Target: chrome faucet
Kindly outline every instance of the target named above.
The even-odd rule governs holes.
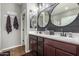
[[[69,32],[69,37],[72,37],[72,32]]]
[[[66,32],[60,32],[62,33],[59,35],[64,36],[66,37],[66,35],[67,37]]]
[[[63,36],[67,36],[66,33],[66,31],[65,33],[61,27],[61,31],[60,35]]]

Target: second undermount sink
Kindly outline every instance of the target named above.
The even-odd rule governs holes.
[[[52,39],[60,40],[61,41],[74,43],[74,42],[77,43],[79,42],[79,38],[75,37],[66,37],[60,36],[52,35],[50,36],[54,38]]]

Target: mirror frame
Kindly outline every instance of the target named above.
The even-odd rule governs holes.
[[[49,12],[44,10],[38,13],[37,22],[38,27],[44,28],[45,27],[48,25],[50,18],[48,18],[48,21],[46,25],[44,26],[40,26],[39,23],[39,18],[42,12],[47,12],[48,13],[48,17],[50,17],[49,14]]]
[[[33,18],[36,17],[36,21],[35,19],[36,23],[36,28],[37,26],[37,15],[33,15],[30,19],[30,25],[33,29],[35,27],[32,27],[32,23],[31,23]]]
[[[51,22],[54,26],[59,27],[65,27],[71,24],[75,21],[79,14],[79,13],[78,13],[76,18],[69,24],[65,26],[58,26],[52,23],[52,19],[51,18]],[[53,9],[51,13],[51,17],[52,15],[52,13],[55,8],[60,4],[62,3],[57,3],[57,4]],[[74,3],[77,4],[79,7],[79,3]]]

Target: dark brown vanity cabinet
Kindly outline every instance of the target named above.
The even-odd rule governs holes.
[[[45,46],[44,44],[44,56],[55,56],[55,48],[50,46],[46,44]]]
[[[48,44],[48,40],[47,39],[45,40],[44,38],[44,56],[55,56],[55,48]]]
[[[74,56],[74,55],[64,51],[59,49],[56,49],[56,56]]]
[[[51,55],[54,56],[74,56],[79,55],[79,45],[77,45],[73,44],[60,41],[58,41],[50,39],[44,39],[44,55],[51,56]]]
[[[44,54],[43,55],[44,48],[43,50],[44,45],[44,41],[42,37],[35,36],[33,35],[29,35],[29,48],[31,51],[33,55],[43,56]]]
[[[44,41],[42,37],[38,37],[38,56],[43,56],[44,55],[43,51],[44,53],[44,48],[43,50],[44,46]]]
[[[31,51],[33,55],[40,56],[79,56],[79,45],[69,43],[65,42],[59,41],[52,39],[42,37],[31,35],[29,35],[29,46]]]
[[[32,54],[36,56],[37,54],[37,36],[31,35],[29,35],[29,49],[30,49]]]

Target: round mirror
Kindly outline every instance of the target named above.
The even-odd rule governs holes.
[[[35,15],[33,15],[30,20],[31,26],[32,28],[36,28],[37,26],[37,16]]]
[[[51,14],[51,21],[54,25],[59,26],[65,26],[70,24],[75,20],[78,15],[79,11],[79,7],[78,4],[74,3],[60,3],[62,4],[58,4],[54,9]]]
[[[48,23],[49,19],[49,15],[47,11],[42,11],[44,12],[41,12],[38,18],[38,25],[41,27],[45,27]]]

